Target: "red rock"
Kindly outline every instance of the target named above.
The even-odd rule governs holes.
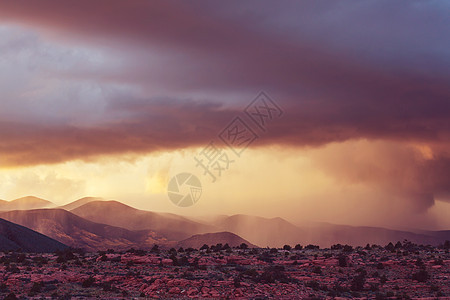
[[[196,295],[198,292],[199,291],[195,288],[192,287],[187,291],[187,295],[190,296]]]
[[[170,289],[169,292],[171,294],[179,294],[181,292],[180,288],[176,287],[174,287]]]

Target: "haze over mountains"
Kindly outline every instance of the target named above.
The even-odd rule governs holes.
[[[54,207],[57,206],[53,203],[47,200],[32,196],[27,196],[25,197],[20,198],[10,201],[0,200],[0,211],[11,210],[33,209],[36,208]]]
[[[267,218],[244,215],[222,216],[205,221],[201,221],[174,214],[145,211],[134,208],[117,201],[107,201],[100,198],[90,197],[83,198],[59,207],[47,200],[29,196],[11,201],[1,201],[0,218],[29,228],[71,247],[84,248],[88,251],[135,248],[150,249],[155,243],[164,247],[180,246],[187,247],[199,247],[204,244],[228,243],[231,247],[244,243],[261,247],[281,247],[286,244],[315,244],[325,248],[335,244],[364,245],[368,243],[384,245],[390,242],[402,241],[406,239],[415,243],[438,245],[450,239],[450,231],[421,231],[414,232],[362,226],[349,226],[320,223],[306,226],[297,226],[281,218]],[[6,245],[11,242],[4,240]]]
[[[36,210],[18,210],[0,213],[0,217],[10,221],[32,229],[50,237],[72,247],[79,248],[84,248],[90,251],[94,251],[100,249],[125,249],[138,246],[141,248],[151,248],[154,244],[168,242],[163,238],[158,238],[154,232],[150,230],[132,231],[123,228],[92,222],[77,216],[72,213],[62,209],[38,209]]]
[[[195,234],[216,231],[214,226],[200,223],[178,215],[166,213],[158,213],[140,210],[133,208],[117,201],[92,201],[71,211],[77,215],[91,221],[122,227],[131,230],[146,230],[151,229],[163,235],[172,240],[179,240],[187,238]]]

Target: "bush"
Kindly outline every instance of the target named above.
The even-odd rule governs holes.
[[[293,249],[298,250],[302,250],[303,248],[304,247],[299,244],[295,245],[295,248]]]
[[[284,245],[283,248],[283,250],[290,251],[292,249],[290,245]]]
[[[363,290],[364,285],[366,280],[365,275],[364,273],[360,273],[352,279],[351,286],[351,290],[354,291],[359,291]]]
[[[419,267],[423,267],[424,265],[424,263],[422,259],[420,258],[418,258],[415,263],[415,265]]]
[[[320,247],[316,245],[315,245],[310,244],[306,246],[305,249],[309,250],[320,249]]]
[[[338,259],[338,263],[339,267],[347,267],[348,265],[348,260],[347,256],[343,255],[340,255]]]
[[[343,246],[340,244],[335,244],[331,246],[331,250],[341,250]]]
[[[222,250],[223,249],[223,245],[220,243],[219,243],[214,246],[212,246],[210,247],[211,251],[218,252]]]
[[[62,251],[57,251],[56,254],[58,256],[56,261],[58,262],[56,263],[64,263],[70,260],[72,260],[76,258],[76,257],[73,252],[69,249],[66,249]]]
[[[274,260],[270,254],[271,253],[265,252],[263,252],[259,257],[258,255],[258,260],[260,260],[268,263],[272,263]]]
[[[376,267],[379,271],[380,270],[384,269],[384,264],[380,262],[376,265]]]
[[[241,249],[248,249],[248,245],[246,243],[242,243],[239,247]]]
[[[159,253],[160,251],[159,247],[156,243],[151,249],[150,252],[155,253]]]
[[[318,291],[320,288],[320,283],[318,281],[312,280],[314,281],[308,281],[306,284],[306,286],[312,288],[314,291]]]
[[[250,268],[252,269],[248,269],[242,274],[249,276],[253,278],[255,278],[259,275],[256,269]]]
[[[427,271],[422,269],[422,270],[419,271],[411,275],[413,280],[417,280],[419,282],[426,282],[429,278],[430,277]]]
[[[41,282],[34,282],[30,290],[29,295],[30,296],[34,296],[41,292],[42,291],[43,283]]]
[[[82,287],[84,288],[88,288],[92,286],[95,282],[95,277],[94,279],[91,275],[90,277],[82,282]]]
[[[390,251],[394,250],[394,244],[393,246],[392,242],[388,242],[390,243],[385,246],[385,250]]]
[[[7,295],[4,299],[5,300],[16,300],[18,299],[14,293],[11,293]]]
[[[238,276],[236,277],[235,277],[233,281],[234,285],[234,287],[238,288],[241,287],[241,281],[239,276]]]
[[[283,283],[288,283],[292,281],[292,279],[285,274],[283,266],[269,266],[264,269],[263,273],[259,276],[258,280],[259,282],[270,283],[274,283],[277,281]]]
[[[343,248],[343,251],[346,252],[352,252],[353,251],[353,247],[349,245],[345,245]]]

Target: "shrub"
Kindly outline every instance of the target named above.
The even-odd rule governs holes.
[[[41,292],[42,291],[43,283],[41,282],[34,282],[30,290],[29,295],[30,296],[34,296]]]
[[[338,259],[338,263],[339,267],[347,267],[348,265],[348,260],[347,256],[343,255],[340,255]]]
[[[14,293],[11,293],[7,295],[4,299],[5,300],[16,300],[18,299]]]
[[[314,245],[310,244],[306,246],[305,249],[312,250],[316,249],[320,249],[320,247],[316,245]]]
[[[156,243],[151,249],[150,252],[155,253],[159,253],[160,251],[159,247]]]
[[[343,248],[343,251],[346,252],[352,252],[353,251],[353,247],[349,245],[345,245]]]
[[[84,288],[88,288],[92,286],[95,282],[95,277],[94,279],[91,275],[90,277],[82,282],[82,287]]]
[[[380,262],[376,265],[376,267],[379,271],[380,270],[384,269],[384,264]]]
[[[430,277],[427,271],[422,269],[417,272],[411,275],[413,280],[417,280],[419,282],[426,282],[429,278]]]
[[[352,279],[351,286],[351,290],[354,291],[359,291],[363,290],[363,286],[364,286],[366,280],[365,275],[364,273],[360,273]]]
[[[256,269],[250,268],[252,269],[247,269],[243,274],[254,278],[258,276],[259,275]]]
[[[282,283],[288,283],[293,280],[285,274],[283,266],[269,266],[264,269],[263,273],[259,276],[258,281],[266,283],[274,283],[278,281]]]
[[[293,249],[298,250],[302,250],[303,248],[304,247],[299,244],[295,245],[295,248]]]
[[[246,243],[242,243],[239,247],[241,249],[248,249],[248,245]]]
[[[272,263],[273,261],[273,259],[269,252],[263,252],[259,257],[258,255],[258,260],[260,260],[268,263]]]
[[[241,281],[239,276],[238,276],[236,277],[235,277],[233,281],[234,285],[234,287],[238,288],[241,287]]]
[[[318,291],[320,288],[320,283],[318,281],[312,280],[314,281],[308,281],[306,284],[306,286],[312,288],[314,291]]]
[[[422,259],[420,258],[418,258],[415,263],[415,265],[419,267],[423,267],[424,265],[424,263]]]
[[[219,251],[223,250],[223,245],[220,243],[216,244],[218,245],[212,246],[211,245],[211,250],[215,252],[219,252]]]
[[[340,244],[335,244],[331,246],[331,250],[341,250],[342,249],[342,245]]]
[[[292,249],[290,245],[284,245],[283,248],[283,250],[290,251]]]
[[[390,243],[385,246],[385,250],[391,251],[394,250],[394,244],[393,246],[392,242],[388,242]]]

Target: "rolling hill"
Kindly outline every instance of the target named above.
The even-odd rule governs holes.
[[[90,202],[97,201],[103,201],[103,198],[97,197],[86,197],[82,198],[64,205],[59,207],[60,208],[70,211],[79,207]]]
[[[355,246],[361,245],[372,244],[386,245],[390,242],[402,241],[406,239],[417,244],[423,244],[438,245],[443,243],[450,238],[450,231],[429,231],[417,232],[403,231],[376,227],[340,225],[324,223],[319,223],[312,225],[299,227],[281,218],[266,218],[244,215],[233,215],[235,216],[217,218],[213,224],[221,230],[232,232],[257,245],[263,247],[281,247],[286,244],[294,245],[298,243],[303,245],[310,244],[314,244],[323,247],[329,247],[334,244],[347,244]]]
[[[86,197],[75,201],[58,208],[44,209],[14,210],[12,208],[25,209],[29,207],[54,205],[49,201],[34,197],[27,197],[9,201],[0,200],[0,207],[7,208],[0,212],[0,217],[30,228],[72,247],[78,247],[93,251],[103,249],[149,248],[156,244],[163,246],[175,245],[177,243],[193,244],[202,242],[202,244],[232,243],[239,238],[250,244],[262,247],[281,247],[286,244],[293,245],[298,243],[303,245],[312,244],[328,247],[336,243],[355,245],[377,244],[384,245],[390,242],[407,240],[420,244],[440,245],[450,238],[450,231],[403,231],[376,227],[339,225],[324,223],[305,224],[297,226],[281,218],[267,218],[245,215],[221,216],[196,220],[170,213],[163,213],[140,210],[116,201],[105,201],[100,198]],[[5,245],[10,242],[4,241]]]
[[[157,232],[170,240],[182,240],[199,233],[215,232],[217,231],[215,227],[190,220],[187,218],[173,214],[165,213],[158,213],[149,211],[145,211],[133,208],[117,201],[94,201],[76,208],[70,212],[88,220],[125,228],[131,230],[151,230]]]
[[[27,252],[54,252],[57,250],[62,250],[69,247],[49,237],[25,227],[0,218],[0,251],[15,250],[19,250]]]
[[[176,247],[181,247],[186,248],[190,247],[198,249],[205,244],[209,246],[214,245],[220,243],[223,245],[227,244],[231,247],[235,247],[240,245],[243,243],[247,244],[250,247],[256,247],[255,245],[233,233],[227,232],[218,232],[216,233],[210,233],[193,235],[193,236],[187,239],[178,242]]]
[[[0,213],[0,217],[10,221],[32,229],[69,246],[79,248],[84,248],[89,251],[105,250],[110,248],[115,249],[127,249],[132,247],[145,249],[152,247],[155,243],[162,244],[167,243],[166,239],[149,230],[133,231],[113,226],[91,222],[62,209],[36,209],[38,210],[18,211],[12,211]]]
[[[266,218],[254,216],[242,215],[234,215],[229,217],[221,217],[213,224],[221,230],[222,230],[234,233],[261,247],[281,247],[286,244],[294,244],[304,240],[305,232],[300,228],[281,218]]]
[[[53,207],[57,206],[53,203],[47,200],[32,196],[28,196],[9,201],[1,200],[0,203],[0,211],[19,210],[25,210],[43,208]]]

